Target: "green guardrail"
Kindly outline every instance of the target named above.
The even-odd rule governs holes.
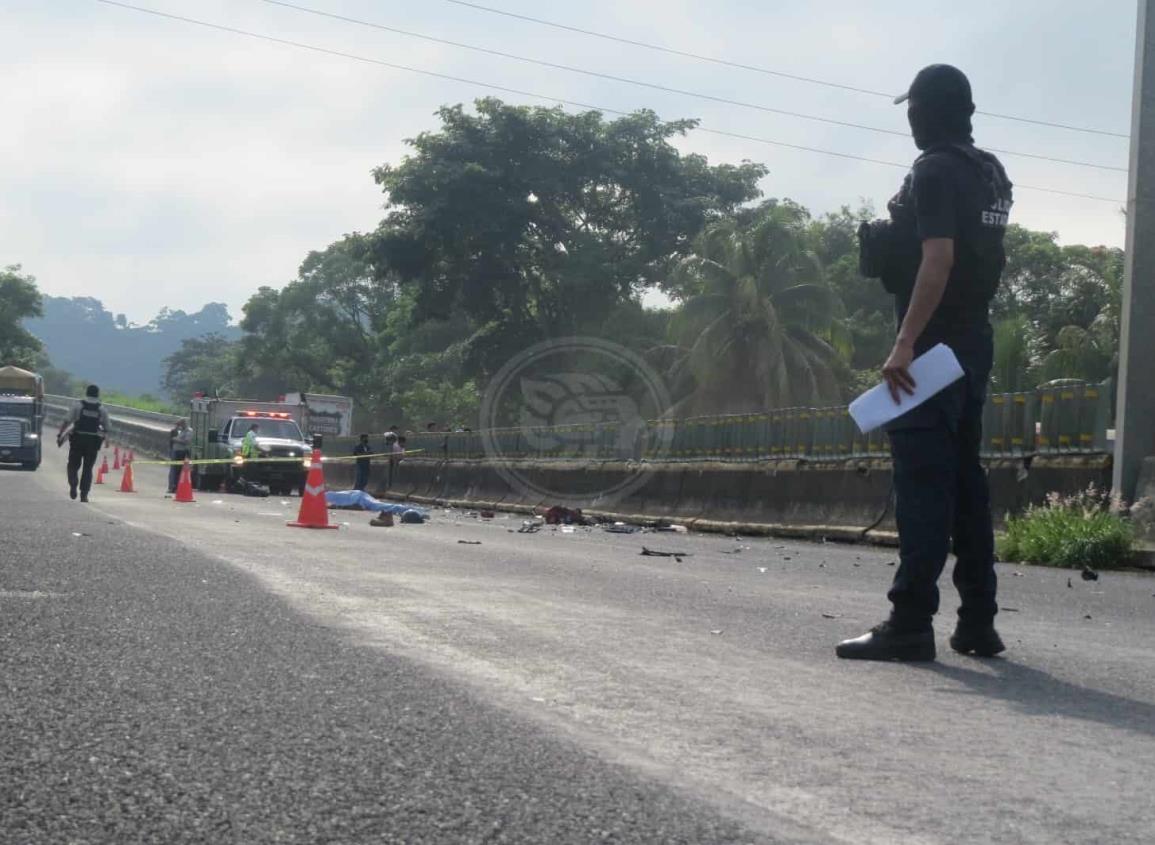
[[[490,456],[505,459],[617,461],[631,460],[677,462],[696,461],[748,462],[786,460],[802,460],[818,463],[889,457],[889,442],[881,429],[862,435],[844,405],[818,408],[798,407],[755,413],[654,420],[637,426],[615,423],[497,429],[481,432],[408,432],[406,448],[419,451],[416,460],[479,460]],[[985,406],[983,420],[983,455],[987,458],[1007,458],[1031,455],[1107,453],[1111,448],[1107,435],[1111,420],[1111,383],[1096,384],[1077,382],[1051,384],[1032,391],[991,395]],[[327,453],[351,452],[355,438],[329,438]]]

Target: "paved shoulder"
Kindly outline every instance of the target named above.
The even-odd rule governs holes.
[[[9,842],[588,842],[592,841],[731,842],[761,841],[710,809],[538,731],[415,665],[354,643],[290,610],[240,572],[164,539],[139,532],[80,505],[52,499],[20,473],[0,473],[0,547],[0,812],[0,828]]]

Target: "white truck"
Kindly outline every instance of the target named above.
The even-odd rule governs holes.
[[[0,370],[0,463],[18,463],[26,470],[36,470],[41,463],[42,449],[41,441],[44,411],[44,389],[42,376],[14,366],[2,366]]]
[[[196,486],[203,491],[217,490],[223,482],[228,490],[236,492],[242,479],[267,485],[273,495],[288,495],[294,490],[303,491],[310,463],[312,442],[306,435],[308,411],[305,405],[276,402],[196,397],[191,402],[189,423],[193,430],[192,458],[224,461],[197,467]],[[258,426],[256,440],[259,457],[282,459],[274,462],[245,464],[241,457],[243,438],[254,423]]]

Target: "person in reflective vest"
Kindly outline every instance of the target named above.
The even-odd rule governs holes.
[[[100,400],[99,388],[95,385],[88,385],[84,399],[76,404],[61,426],[58,435],[58,443],[62,444],[66,432],[69,440],[69,450],[67,470],[70,498],[76,500],[78,493],[82,502],[87,502],[92,483],[93,469],[101,447],[110,433],[110,419]]]

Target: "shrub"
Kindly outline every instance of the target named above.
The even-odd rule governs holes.
[[[1130,561],[1135,541],[1134,529],[1123,505],[1092,485],[1086,491],[1067,497],[1052,492],[1042,506],[1033,506],[1020,516],[1007,517],[1006,532],[997,539],[1000,558],[1005,561],[1028,562],[1063,567],[1110,568],[1124,566]]]

